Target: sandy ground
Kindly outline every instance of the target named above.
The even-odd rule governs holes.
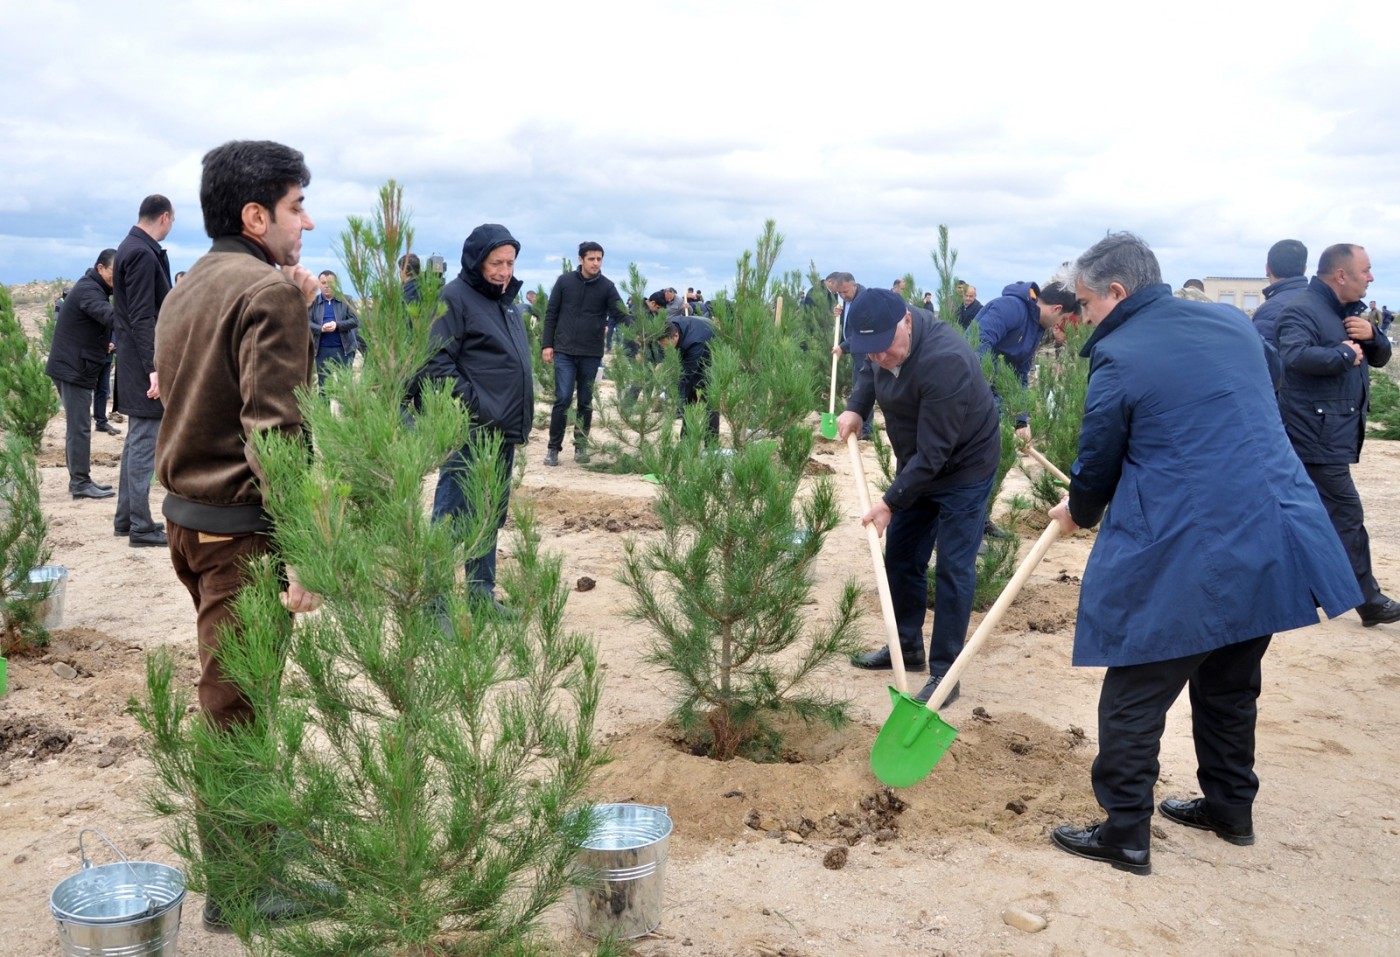
[[[714,763],[676,749],[666,732],[667,687],[657,672],[639,660],[649,632],[621,614],[630,600],[615,578],[625,540],[656,534],[652,487],[639,479],[587,472],[568,459],[558,470],[539,467],[544,441],[536,434],[520,494],[535,500],[548,547],[563,555],[566,581],[591,576],[598,587],[570,596],[569,625],[597,637],[608,674],[599,726],[616,759],[596,781],[598,799],[667,806],[676,824],[665,875],[662,925],[634,946],[641,957],[723,955],[1016,954],[1374,954],[1400,952],[1400,777],[1394,743],[1400,730],[1400,625],[1363,629],[1355,615],[1277,637],[1267,659],[1258,741],[1257,845],[1245,849],[1157,819],[1152,877],[1132,876],[1060,853],[1047,840],[1051,826],[1098,819],[1089,784],[1100,671],[1069,667],[1078,580],[1093,540],[1086,532],[1054,546],[963,681],[961,699],[941,712],[962,734],[929,777],[889,799],[867,764],[871,745],[889,710],[886,676],[840,667],[825,678],[854,702],[854,726],[795,735],[789,764]],[[139,801],[150,774],[135,724],[121,709],[142,688],[145,652],[170,644],[193,675],[193,614],[163,549],[133,549],[111,533],[114,500],[73,502],[67,495],[59,422],[53,423],[42,459],[44,501],[56,562],[70,569],[64,621],[47,656],[10,661],[10,692],[0,710],[0,956],[60,953],[47,899],[56,882],[78,870],[78,831],[97,827],[134,857],[176,862]],[[869,586],[864,631],[873,647],[883,636],[845,448],[819,441],[814,458],[832,468],[852,520],[832,534],[822,557],[814,612],[822,613],[849,575]],[[1356,476],[1367,506],[1378,578],[1400,592],[1400,523],[1394,515],[1400,446],[1370,442]],[[1182,696],[1168,719],[1158,797],[1196,796],[1189,705]],[[196,895],[186,903],[180,952],[218,957],[243,953],[235,938],[205,933]],[[588,951],[568,900],[551,911],[546,928],[565,955]],[[115,485],[121,438],[96,434],[93,475]],[[1012,910],[1043,917],[1046,927],[1029,933],[1005,921]],[[1013,472],[1008,492],[1026,481]]]

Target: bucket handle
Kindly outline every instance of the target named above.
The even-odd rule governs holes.
[[[145,884],[128,858],[101,832],[93,828],[85,828],[80,831],[79,838],[79,846],[81,866],[82,870],[90,869],[93,865],[86,853],[84,842],[84,836],[89,833],[95,834],[126,866],[131,873],[134,884],[140,887],[146,902],[145,913],[149,914],[152,910],[153,906]]]

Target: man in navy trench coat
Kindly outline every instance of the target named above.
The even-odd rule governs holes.
[[[1253,844],[1252,806],[1259,784],[1252,767],[1262,657],[1274,632],[1316,623],[1318,606],[1336,617],[1361,599],[1346,554],[1280,422],[1262,340],[1238,309],[1172,297],[1152,251],[1136,235],[1110,234],[1080,257],[1074,267],[1076,291],[1086,321],[1097,327],[1081,353],[1091,360],[1080,446],[1067,499],[1050,512],[1069,531],[1103,522],[1084,573],[1073,655],[1074,665],[1107,667],[1099,705],[1099,752],[1092,769],[1092,787],[1108,819],[1089,828],[1057,827],[1052,840],[1072,853],[1142,875],[1150,872],[1149,839],[1160,744],[1167,710],[1188,686],[1202,799],[1163,801],[1161,813],[1179,824],[1211,831],[1233,844]]]

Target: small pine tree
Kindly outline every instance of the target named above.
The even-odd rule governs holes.
[[[672,428],[681,401],[677,395],[680,372],[679,362],[657,345],[668,321],[663,313],[651,314],[646,305],[646,279],[635,264],[629,264],[629,274],[624,293],[632,309],[632,325],[617,327],[605,370],[612,385],[611,395],[602,391],[595,400],[595,423],[589,447],[595,451],[593,467],[606,471],[639,473],[647,471],[646,461],[655,448],[660,435]]]
[[[1088,383],[1089,362],[1078,354],[1093,330],[1085,324],[1066,324],[1066,344],[1040,352],[1030,394],[1030,425],[1035,448],[1067,474],[1078,453],[1079,438]],[[1037,505],[1047,509],[1058,503],[1067,491],[1051,475],[1034,465],[1026,470],[1032,482],[1032,493]]]
[[[40,479],[33,449],[26,438],[16,434],[5,434],[0,440],[0,656],[20,653],[47,645],[48,635],[37,615],[38,606],[48,598],[48,586],[36,588],[29,583],[29,571],[48,563],[51,554],[46,541],[47,523],[40,505]]]
[[[773,333],[773,317],[763,294],[771,261],[782,241],[769,221],[760,240],[760,255],[740,258],[737,296],[719,309],[705,395],[729,425],[727,448],[707,443],[705,402],[689,406],[682,437],[665,430],[650,461],[665,480],[656,506],[665,532],[662,540],[647,546],[629,543],[620,579],[634,594],[633,616],[657,632],[647,657],[676,678],[675,717],[716,758],[773,756],[781,741],[771,718],[784,713],[839,726],[848,720],[846,703],[812,684],[818,672],[856,652],[859,588],[848,581],[829,620],[811,624],[802,612],[814,585],[812,568],[827,533],[840,521],[841,510],[829,479],[819,477],[802,500],[798,496],[813,438],[804,420],[815,389],[795,357],[797,344]],[[799,644],[806,647],[796,658],[781,654]]]
[[[533,931],[541,914],[574,883],[574,851],[592,824],[581,797],[600,758],[591,740],[601,683],[593,643],[565,629],[560,560],[543,555],[531,516],[518,512],[519,542],[501,583],[519,617],[506,619],[473,595],[462,580],[462,561],[480,551],[505,481],[485,444],[465,485],[477,520],[433,524],[422,499],[422,478],[471,434],[468,413],[440,384],[426,389],[411,429],[402,424],[401,399],[431,349],[424,316],[436,313],[437,288],[430,282],[420,306],[404,305],[394,265],[410,238],[397,185],[389,183],[373,223],[353,217],[343,243],[346,271],[365,297],[375,339],[362,370],[337,369],[323,389],[301,392],[302,411],[317,441],[312,459],[301,443],[278,434],[258,435],[253,444],[267,475],[266,508],[275,519],[278,550],[325,606],[293,627],[278,602],[279,578],[267,563],[256,566],[236,605],[240,629],[222,640],[219,662],[252,700],[256,717],[248,725],[217,731],[188,717],[169,657],[153,657],[148,669],[148,700],[138,711],[160,780],[152,807],[177,819],[173,844],[190,865],[191,884],[226,902],[235,931],[267,953],[314,957],[350,954],[486,956],[537,953]],[[298,926],[267,926],[256,915],[257,894],[267,888],[318,905],[323,919]],[[196,837],[224,849],[214,856],[196,852]]]
[[[44,361],[35,345],[24,332],[15,314],[9,290],[0,285],[0,432],[18,434],[26,439],[36,453],[41,446],[44,429],[60,408],[59,398],[53,383],[44,372]]]

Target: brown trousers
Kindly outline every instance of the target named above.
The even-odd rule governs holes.
[[[219,728],[252,719],[252,705],[238,687],[227,679],[216,657],[223,631],[234,627],[233,601],[248,580],[247,567],[250,559],[275,551],[271,537],[260,533],[228,535],[198,532],[167,521],[167,533],[172,563],[177,576],[190,593],[196,609],[200,675],[197,685],[198,700],[206,718]]]

